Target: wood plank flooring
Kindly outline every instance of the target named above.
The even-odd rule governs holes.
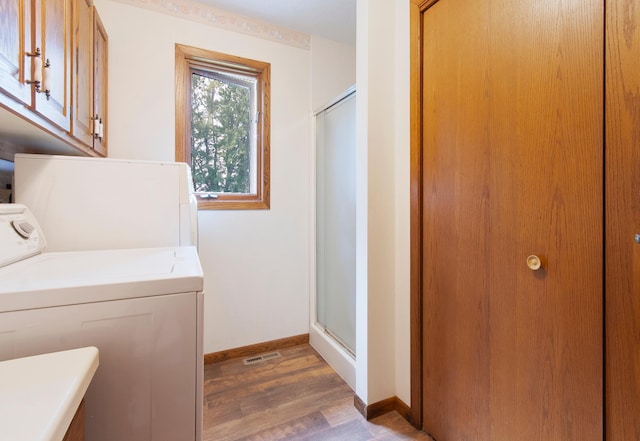
[[[238,440],[355,441],[431,440],[426,434],[415,429],[395,411],[367,422],[353,406],[354,393],[309,344],[279,350],[281,357],[246,366],[241,358],[205,365],[203,432],[203,441],[227,441]]]

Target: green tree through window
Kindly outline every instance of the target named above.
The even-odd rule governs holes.
[[[222,75],[209,75],[205,72],[193,72],[192,77],[192,169],[196,192],[250,193],[251,151],[250,147],[251,129],[251,87],[213,77]],[[250,84],[250,80],[239,80],[244,81]]]

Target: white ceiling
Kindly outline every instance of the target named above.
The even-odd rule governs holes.
[[[263,21],[292,30],[318,36],[340,42],[355,45],[356,37],[356,0],[196,0],[211,6]]]

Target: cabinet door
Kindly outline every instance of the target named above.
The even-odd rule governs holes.
[[[0,0],[0,57],[0,91],[19,102],[29,105],[31,98],[31,87],[25,82],[31,78],[31,63],[29,58],[24,55],[25,47],[27,52],[31,46],[30,32],[31,6],[31,0]]]
[[[94,139],[94,149],[101,154],[107,156],[108,136],[108,129],[107,87],[108,53],[108,37],[106,31],[94,6],[93,10],[94,12],[94,27],[93,31],[94,39],[94,63],[93,67],[94,71],[94,91],[93,95],[94,99],[94,116],[98,116],[98,120],[102,125],[101,134],[98,138]]]
[[[45,93],[36,94],[35,110],[65,131],[70,131],[70,112],[71,104],[70,100],[71,34],[71,5],[70,0],[36,0],[35,14],[35,39],[34,46],[42,50],[44,64],[48,60],[50,65],[48,69],[51,80],[51,89],[48,98]]]
[[[73,23],[74,48],[73,85],[73,112],[72,135],[89,147],[93,147],[93,58],[93,9],[91,0],[74,0]]]

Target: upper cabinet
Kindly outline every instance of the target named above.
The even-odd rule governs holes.
[[[0,100],[0,117],[3,127],[0,131],[0,146],[16,146],[15,151],[89,155],[107,156],[106,133],[107,35],[91,0],[0,0]]]
[[[107,152],[107,53],[108,37],[97,11],[90,0],[75,0],[73,28],[75,54],[74,63],[74,75],[72,135],[87,147],[106,157]]]
[[[107,77],[108,59],[108,36],[94,6],[94,58],[93,72],[94,96],[94,125],[96,120],[99,125],[99,130],[94,136],[94,148],[98,151],[106,156],[107,150],[107,91],[108,75]]]
[[[41,115],[63,130],[68,132],[70,128],[71,115],[71,91],[70,87],[71,73],[71,13],[71,0],[35,0],[33,23],[35,38],[31,45],[32,53],[36,53],[36,57],[30,57],[35,68],[41,65],[41,83],[33,86],[40,89],[35,95],[34,109]],[[37,53],[41,53],[41,59],[36,61]]]
[[[31,87],[27,82],[32,78],[31,63],[25,56],[23,48],[31,48],[31,32],[24,32],[24,28],[29,28],[31,21],[31,0],[0,0],[0,38],[0,90],[5,96],[27,105],[31,105]]]

